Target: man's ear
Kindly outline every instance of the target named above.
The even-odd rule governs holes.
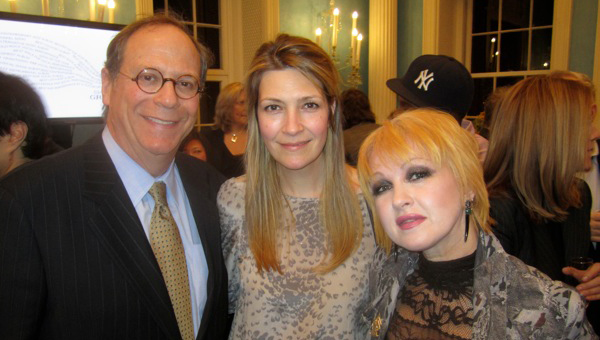
[[[110,95],[112,87],[112,84],[113,80],[107,68],[105,67],[104,67],[101,72],[102,86],[102,101],[105,106],[109,106],[108,105],[110,101]]]
[[[9,137],[8,141],[12,152],[13,151],[21,147],[27,135],[28,131],[28,125],[21,121],[17,121],[19,122],[12,123],[10,127]]]

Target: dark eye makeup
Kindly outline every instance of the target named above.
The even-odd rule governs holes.
[[[411,166],[406,173],[406,180],[410,182],[418,181],[419,180],[430,177],[434,174],[434,170],[426,166]]]
[[[378,180],[373,184],[371,189],[372,191],[373,196],[377,197],[378,196],[382,194],[386,191],[391,189],[392,188],[392,184],[388,181],[384,180]]]

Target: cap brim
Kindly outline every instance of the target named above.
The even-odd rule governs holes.
[[[403,78],[393,78],[386,81],[386,86],[409,103],[416,107],[425,107],[430,106],[426,102],[422,101],[419,97],[415,96],[409,89],[404,86],[402,82]]]

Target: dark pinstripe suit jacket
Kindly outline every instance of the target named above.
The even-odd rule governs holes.
[[[161,273],[134,207],[98,134],[85,144],[21,168],[0,181],[0,339],[180,339],[176,318]],[[178,155],[176,161],[201,237],[208,266],[207,299],[198,339],[220,339],[226,337],[227,289],[227,276],[222,256],[216,195],[223,179],[214,169],[185,155]]]

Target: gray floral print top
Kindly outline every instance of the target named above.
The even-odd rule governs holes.
[[[255,261],[249,247],[244,215],[245,179],[242,177],[226,181],[219,191],[218,202],[221,221],[223,250],[229,277],[229,311],[235,315],[229,339],[354,339],[361,311],[357,308],[366,302],[368,287],[368,270],[375,251],[375,242],[369,215],[364,200],[360,199],[364,224],[364,232],[360,246],[343,264],[327,274],[317,274],[310,270],[322,261],[325,251],[326,234],[318,220],[319,199],[286,197],[296,221],[296,226],[281,225],[285,229],[279,242],[282,274],[272,271],[258,273]]]
[[[493,235],[480,232],[475,262],[473,289],[473,319],[472,339],[482,340],[487,339],[598,339],[585,316],[585,304],[580,294],[573,288],[559,281],[553,281],[546,275],[505,252],[499,242]],[[398,294],[418,264],[419,254],[399,249],[388,257],[383,250],[377,250],[370,274],[370,282],[371,296],[363,311],[360,328],[364,339],[384,339],[398,300]]]

